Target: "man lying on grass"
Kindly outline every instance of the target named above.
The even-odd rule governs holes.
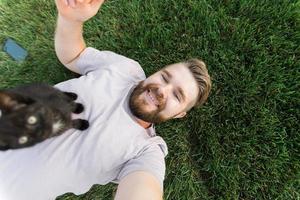
[[[167,147],[163,139],[156,135],[153,125],[170,119],[183,117],[194,106],[203,104],[207,99],[211,86],[210,77],[203,61],[192,59],[185,62],[169,65],[147,78],[140,65],[136,61],[109,51],[100,51],[90,47],[86,47],[82,34],[84,22],[96,14],[104,0],[56,0],[56,5],[59,12],[55,37],[55,49],[58,57],[62,64],[72,71],[82,76],[56,85],[60,90],[78,93],[78,101],[85,106],[84,112],[73,118],[87,118],[91,125],[87,130],[82,132],[72,129],[57,137],[49,139],[32,147],[15,150],[0,152],[0,199],[11,200],[38,200],[51,199],[68,192],[79,194],[87,192],[93,184],[106,184],[110,182],[119,183],[115,199],[133,200],[162,199],[163,193],[163,183],[165,172],[165,163],[164,158],[167,153]]]

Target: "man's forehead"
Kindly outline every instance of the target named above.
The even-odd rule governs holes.
[[[185,64],[183,63],[175,63],[173,64],[167,65],[162,69],[169,69],[174,70],[175,68],[175,71],[178,67],[179,68],[185,67]]]
[[[160,70],[160,72],[163,72],[171,78],[186,78],[193,79],[193,76],[189,69],[182,63],[177,63],[175,64],[169,65]]]

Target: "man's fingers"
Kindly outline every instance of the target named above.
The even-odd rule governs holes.
[[[87,4],[88,4],[93,0],[77,0],[78,3]]]
[[[68,0],[64,0],[65,5],[68,6],[69,4]]]
[[[105,0],[93,0],[89,3],[93,6],[97,6],[101,5],[104,1]]]
[[[79,6],[83,6],[91,3],[93,0],[66,0],[68,1],[70,6],[74,8]]]
[[[69,0],[55,0],[57,8],[59,11],[63,10],[69,7],[70,5],[69,4]]]
[[[76,0],[66,0],[68,1],[68,5],[74,8],[75,6],[76,8]]]
[[[100,4],[105,0],[57,0],[61,2],[62,1],[64,2],[65,6],[69,6],[73,8],[77,7],[79,3],[80,4],[82,5],[86,4],[90,4],[97,5],[100,3]]]
[[[89,4],[91,0],[65,0],[68,1],[68,5],[72,7],[73,8],[75,8],[79,6],[84,6],[85,4]]]

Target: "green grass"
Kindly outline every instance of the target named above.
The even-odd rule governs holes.
[[[194,57],[205,59],[213,80],[213,89],[209,99],[205,106],[191,111],[187,118],[168,122],[157,127],[158,132],[168,144],[169,154],[166,159],[167,166],[164,197],[169,200],[228,199],[241,199],[245,200],[260,199],[285,200],[300,199],[300,92],[300,26],[300,3],[296,1],[268,0],[215,1],[211,0],[149,0],[145,1],[133,0],[108,0],[97,15],[85,24],[85,37],[88,45],[117,52],[139,61],[148,75],[168,64]],[[28,50],[30,55],[25,63],[17,63],[10,59],[4,52],[0,51],[0,87],[5,88],[24,83],[41,81],[53,84],[70,78],[74,76],[60,65],[54,53],[53,38],[56,15],[54,2],[37,0],[24,1],[20,0],[0,0],[0,43],[7,37],[12,37]],[[112,184],[104,186],[95,185],[88,193],[76,197],[70,193],[58,198],[62,200],[72,199],[110,199],[117,186]]]

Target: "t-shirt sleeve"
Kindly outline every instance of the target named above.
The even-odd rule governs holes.
[[[111,51],[100,51],[96,49],[91,47],[87,47],[80,55],[75,65],[79,68],[80,74],[85,75],[89,73],[90,72],[100,70],[109,67],[117,67],[119,71],[126,70],[132,70],[132,68],[135,68],[135,70],[142,71],[143,74],[143,71],[139,64],[135,61],[131,59]],[[121,66],[123,67],[118,67]]]
[[[163,192],[163,183],[165,175],[166,166],[165,165],[165,156],[162,150],[159,146],[160,145],[152,145],[148,147],[141,153],[141,154],[126,162],[119,174],[116,181],[114,181],[118,183],[122,178],[131,173],[137,171],[144,171],[148,172],[156,177],[160,184],[162,190]]]

